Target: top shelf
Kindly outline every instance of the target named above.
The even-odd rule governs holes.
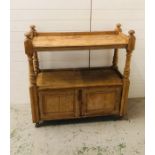
[[[56,50],[67,49],[80,49],[107,48],[123,48],[127,47],[128,43],[128,37],[121,33],[117,33],[114,31],[107,31],[105,32],[73,32],[55,33],[39,33],[33,38],[32,43],[35,50],[40,51]]]
[[[86,49],[91,48],[103,48],[120,47],[126,47],[128,43],[128,38],[121,34],[117,34],[117,33],[112,31],[110,32],[77,32],[51,33],[37,33],[39,34],[35,37],[33,39],[32,43],[35,49],[38,50],[46,50],[67,49],[82,48]]]
[[[125,48],[131,50],[135,49],[134,48],[134,44],[135,40],[134,33],[136,33],[132,30],[129,31],[129,35],[128,36],[123,33],[122,34],[121,25],[117,23],[115,30],[113,31],[104,31],[84,32],[37,32],[35,28],[35,26],[31,26],[31,28],[30,32],[26,33],[25,35],[27,39],[25,41],[25,47],[30,50],[30,49],[34,51],[51,51],[64,50],[68,50],[77,49],[75,50],[82,49],[96,49],[121,48]]]

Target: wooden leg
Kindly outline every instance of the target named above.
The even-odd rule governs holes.
[[[128,109],[127,111],[128,107],[128,99],[129,85],[130,85],[129,80],[126,85],[125,91],[126,89],[124,100],[124,106],[123,115],[126,116],[127,116],[127,113]]]
[[[124,80],[123,89],[121,103],[120,112],[120,116],[123,116],[127,114],[127,109],[128,97],[129,85],[129,81]]]
[[[123,115],[127,114],[127,109],[128,95],[130,81],[129,80],[130,70],[131,56],[132,51],[128,50],[125,52],[127,52],[126,55],[126,59],[124,71],[123,86],[122,98],[121,103],[120,112],[120,116],[125,116]]]
[[[34,86],[31,86],[30,88],[30,92],[31,106],[32,117],[33,123],[35,123],[39,121],[39,112],[38,101],[37,90],[35,89],[38,89]]]

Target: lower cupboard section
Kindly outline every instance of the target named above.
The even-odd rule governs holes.
[[[120,104],[121,100],[122,87],[100,87],[96,88],[90,88],[74,89],[70,89],[50,90],[43,90],[39,91],[39,108],[40,116],[41,120],[47,120],[64,119],[94,116],[111,115],[119,115]]]

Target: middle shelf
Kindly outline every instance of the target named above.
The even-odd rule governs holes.
[[[88,69],[90,68],[71,69],[60,69],[48,70],[44,70],[39,73],[37,77],[37,85],[39,89],[51,89],[70,88],[74,88],[89,87],[102,86],[106,86],[123,85],[123,77],[120,72],[115,70],[111,67],[105,67],[103,68],[94,68]]]

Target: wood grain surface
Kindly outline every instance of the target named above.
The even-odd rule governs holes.
[[[79,70],[81,69],[73,70],[56,70],[44,72],[40,72],[37,77],[37,85],[39,88],[40,89],[45,89],[49,88],[53,89],[64,88],[73,88],[94,86],[121,85],[123,84],[123,81],[119,74],[114,70],[111,68],[106,68],[108,69],[103,68],[99,68],[97,69],[85,69]]]
[[[82,49],[94,47],[96,48],[103,47],[105,48],[118,46],[124,48],[122,47],[126,47],[128,43],[128,37],[124,35],[120,34],[118,34],[114,31],[106,31],[104,32],[75,32],[57,33],[38,33],[38,35],[33,38],[32,43],[35,49],[39,51],[45,50],[55,50],[63,48],[68,48],[66,49],[73,48],[80,48]]]

